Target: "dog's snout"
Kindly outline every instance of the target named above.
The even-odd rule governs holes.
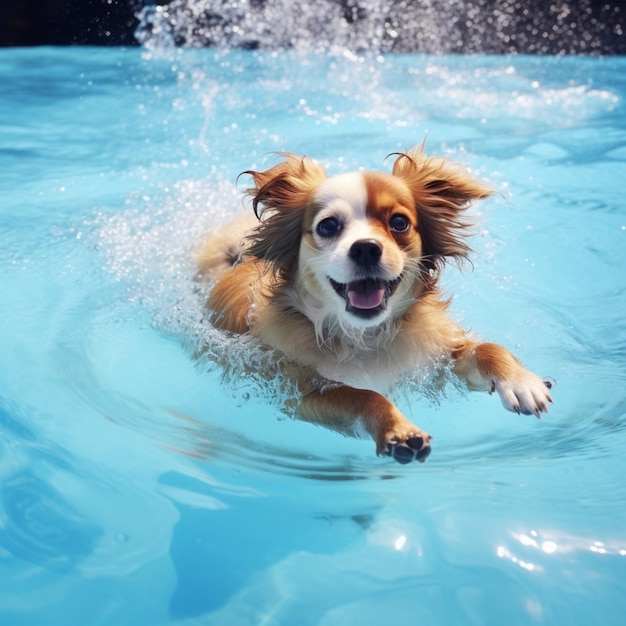
[[[382,247],[379,242],[373,239],[363,239],[354,242],[350,248],[349,253],[349,257],[358,265],[364,268],[370,268],[376,266],[380,261],[383,252]]]

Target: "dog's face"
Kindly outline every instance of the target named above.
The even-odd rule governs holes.
[[[310,224],[302,233],[298,265],[298,282],[316,298],[323,302],[326,313],[332,314],[345,325],[363,327],[378,325],[391,316],[397,315],[410,303],[406,293],[413,290],[415,281],[420,281],[422,268],[419,262],[422,256],[421,238],[417,226],[417,215],[410,190],[402,180],[391,175],[379,173],[348,173],[326,179],[313,191],[308,220]]]
[[[449,259],[465,257],[470,250],[463,236],[466,225],[460,214],[473,199],[485,197],[491,192],[468,175],[441,159],[428,159],[419,151],[399,155],[390,174],[375,172],[359,172],[343,174],[328,178],[323,168],[307,159],[287,154],[287,160],[264,172],[250,172],[257,186],[249,191],[255,209],[264,219],[251,238],[249,253],[270,263],[295,290],[317,325],[321,318],[333,317],[340,327],[366,328],[380,325],[392,318],[403,314],[424,291],[434,286],[436,269]]]

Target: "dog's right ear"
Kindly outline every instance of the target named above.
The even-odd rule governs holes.
[[[253,209],[260,221],[259,225],[248,238],[250,243],[246,251],[247,254],[267,261],[273,265],[275,270],[284,269],[297,258],[307,211],[311,205],[314,190],[327,176],[325,169],[308,158],[288,153],[283,153],[284,161],[263,172],[247,171],[242,173],[252,176],[255,186],[245,192],[252,198]]]

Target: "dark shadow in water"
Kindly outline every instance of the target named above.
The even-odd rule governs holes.
[[[256,573],[270,570],[272,565],[297,552],[333,553],[345,547],[346,543],[360,534],[373,514],[369,512],[354,516],[347,524],[329,519],[323,515],[313,516],[307,502],[287,493],[266,498],[264,493],[247,497],[219,494],[219,503],[214,499],[216,490],[193,477],[172,472],[162,476],[160,481],[166,488],[207,496],[206,506],[173,500],[180,517],[173,531],[169,553],[177,574],[177,584],[170,600],[169,608],[171,617],[178,620],[195,617],[215,611],[226,604],[235,593],[246,586],[250,578]]]

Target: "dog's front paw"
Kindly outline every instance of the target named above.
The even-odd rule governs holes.
[[[380,454],[393,457],[396,461],[402,464],[406,464],[415,460],[420,462],[424,462],[431,452],[430,441],[432,436],[422,431],[417,430],[406,434],[391,434],[387,439],[384,447]]]
[[[508,410],[521,414],[529,415],[533,414],[538,418],[544,413],[548,413],[548,404],[553,403],[550,391],[554,383],[549,379],[542,380],[538,375],[524,369],[514,377],[496,380],[492,380],[489,392],[497,391],[503,404]]]

